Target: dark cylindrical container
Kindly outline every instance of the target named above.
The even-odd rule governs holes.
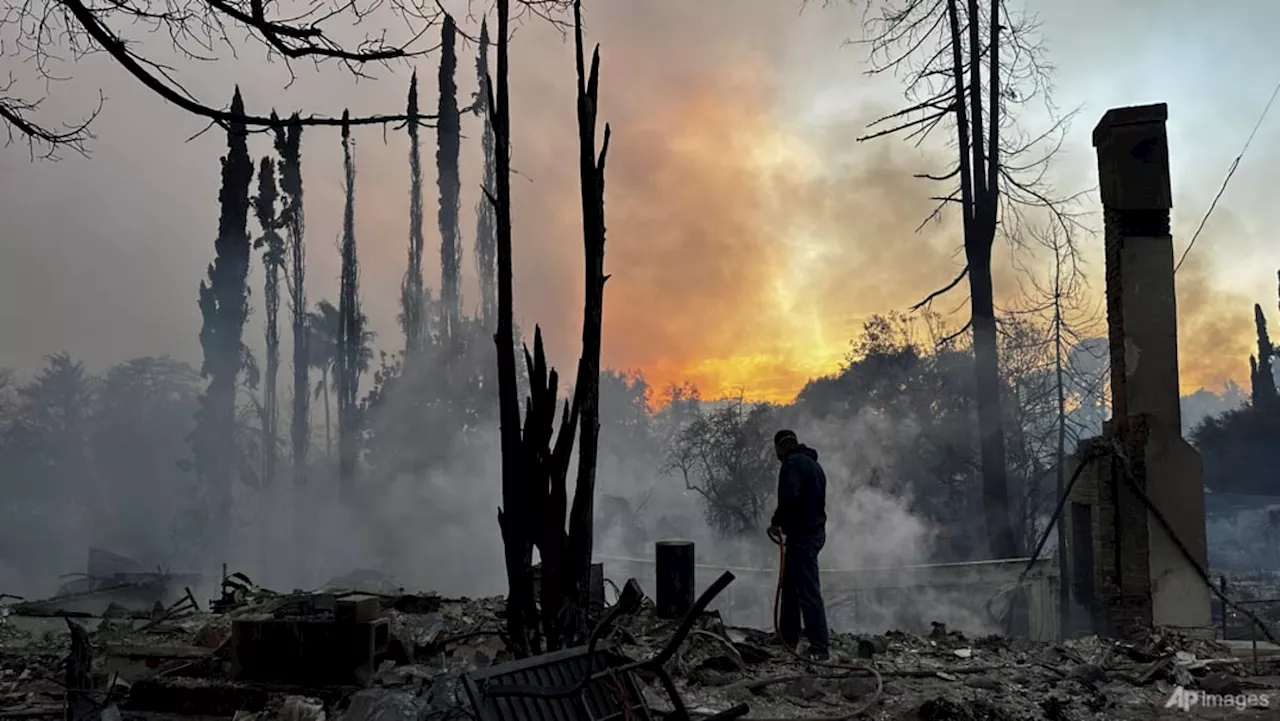
[[[656,612],[660,618],[669,619],[681,618],[689,612],[695,600],[695,586],[694,543],[689,541],[662,541],[655,544],[656,562]]]

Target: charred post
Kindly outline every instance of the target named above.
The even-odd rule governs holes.
[[[695,595],[695,547],[692,541],[662,541],[655,544],[655,560],[656,574],[655,595],[656,613],[660,618],[669,619],[683,618],[693,606]]]

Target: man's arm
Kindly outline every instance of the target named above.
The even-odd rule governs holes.
[[[771,526],[783,528],[793,525],[795,510],[799,495],[799,479],[797,474],[790,463],[784,461],[781,465],[779,472],[778,491],[778,503],[771,520]]]

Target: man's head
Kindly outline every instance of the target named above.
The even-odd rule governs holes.
[[[775,432],[774,441],[775,452],[779,460],[785,459],[787,453],[799,445],[797,437],[794,431],[783,429]]]

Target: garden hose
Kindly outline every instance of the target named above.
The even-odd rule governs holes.
[[[866,702],[855,710],[842,715],[830,716],[817,716],[792,719],[787,721],[847,721],[865,713],[878,703],[883,691],[883,681],[881,676],[871,663],[854,662],[844,663],[829,661],[821,661],[803,656],[785,640],[781,631],[780,610],[786,560],[786,550],[785,539],[781,533],[770,529],[769,538],[779,548],[779,560],[777,581],[773,609],[774,632],[781,645],[791,656],[808,665],[848,672],[868,674],[875,679],[876,687],[874,692]],[[741,721],[774,721],[776,720],[751,717]]]

